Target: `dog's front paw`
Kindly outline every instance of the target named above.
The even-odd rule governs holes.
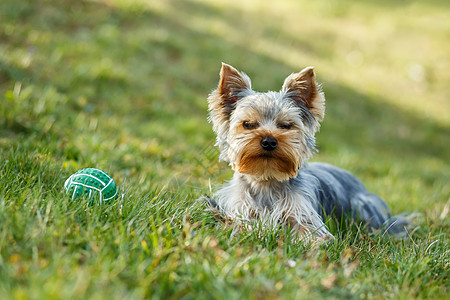
[[[309,244],[312,248],[317,247],[322,245],[326,246],[335,240],[334,236],[330,234],[325,234],[325,235],[318,237],[312,238]]]

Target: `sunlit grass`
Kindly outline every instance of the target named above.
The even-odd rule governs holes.
[[[243,1],[227,0],[156,1],[136,0],[58,1],[4,0],[0,4],[0,295],[11,298],[183,298],[309,298],[445,298],[448,294],[448,230],[450,138],[449,65],[449,5],[444,1]],[[228,62],[251,76],[256,91],[279,90],[286,75],[313,64],[327,98],[327,113],[318,137],[319,152],[313,160],[325,161],[353,171],[373,191],[385,198],[394,212],[421,212],[413,235],[403,242],[371,233],[353,224],[342,232],[330,221],[338,242],[315,250],[290,242],[285,232],[240,232],[218,220],[194,199],[214,189],[233,174],[227,165],[219,162],[214,136],[206,118],[208,93],[217,85],[220,62]],[[111,206],[91,207],[84,202],[71,202],[63,193],[63,182],[70,174],[86,166],[105,169],[117,180],[122,197]]]

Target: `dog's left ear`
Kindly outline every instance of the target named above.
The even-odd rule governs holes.
[[[325,108],[325,99],[323,93],[319,89],[315,80],[314,67],[307,67],[300,72],[292,74],[285,79],[282,90],[286,95],[288,97],[295,101],[299,105],[305,107],[318,121],[322,121],[324,116]]]

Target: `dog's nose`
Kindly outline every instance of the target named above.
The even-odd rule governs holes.
[[[276,148],[278,144],[277,140],[273,137],[264,137],[261,141],[260,143],[262,147],[265,151],[272,151]]]

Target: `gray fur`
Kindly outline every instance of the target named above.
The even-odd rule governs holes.
[[[276,213],[282,211],[280,203],[284,202],[289,203],[289,199],[295,199],[296,203],[284,206],[287,207],[304,204],[303,212],[308,212],[302,218],[308,224],[315,224],[314,228],[310,228],[312,235],[317,236],[330,235],[323,223],[325,216],[331,216],[338,220],[349,217],[356,221],[361,222],[373,229],[384,229],[389,233],[403,234],[409,221],[403,215],[393,217],[384,199],[375,194],[368,192],[364,185],[353,175],[347,171],[325,163],[310,163],[303,166],[297,177],[282,182],[274,181],[269,184],[259,184],[251,181],[247,175],[237,173],[230,182],[226,183],[214,198],[208,198],[208,203],[232,219],[238,219],[245,222],[251,221],[251,216],[246,212],[249,207],[258,218],[264,218],[273,224],[286,221],[281,215]],[[308,213],[309,207],[313,209],[315,214]],[[291,194],[290,198],[285,196]]]
[[[250,78],[224,63],[222,67],[221,83],[232,87],[231,94],[236,93],[239,97],[220,94],[221,86],[209,95],[210,120],[217,135],[217,144],[221,152],[220,158],[230,163],[235,172],[233,178],[228,182],[211,198],[206,199],[211,206],[219,209],[225,216],[242,224],[251,226],[255,221],[268,226],[277,226],[281,223],[289,223],[300,238],[308,241],[332,237],[324,223],[324,217],[330,215],[339,219],[347,217],[363,222],[369,227],[375,229],[385,228],[388,233],[402,233],[408,223],[406,218],[401,216],[393,217],[383,199],[377,195],[368,192],[362,183],[349,172],[324,163],[305,163],[316,150],[314,133],[319,129],[324,113],[324,96],[315,83],[313,68],[309,67],[299,73],[288,76],[280,92],[257,93],[251,90]],[[285,139],[283,146],[279,146],[268,159],[252,158],[252,162],[258,162],[249,170],[240,171],[241,159],[247,154],[254,155],[260,151],[259,140],[260,136],[251,130],[242,129],[243,122],[256,120],[259,126],[258,130],[266,135],[273,135],[281,140]],[[290,170],[280,169],[276,160],[291,162]],[[280,120],[293,125],[286,130],[278,128],[277,124]]]
[[[290,184],[294,185],[300,190],[307,188],[313,188],[315,196],[315,210],[323,217],[326,215],[333,216],[338,219],[342,219],[348,215],[355,219],[367,224],[370,228],[377,229],[386,228],[389,233],[398,233],[404,231],[404,227],[408,223],[403,219],[400,223],[397,217],[393,217],[385,201],[378,195],[368,192],[363,184],[353,175],[347,171],[325,163],[311,163],[305,165],[299,173],[298,177],[291,180]],[[305,186],[306,180],[310,183]],[[309,184],[314,181],[313,185]]]

